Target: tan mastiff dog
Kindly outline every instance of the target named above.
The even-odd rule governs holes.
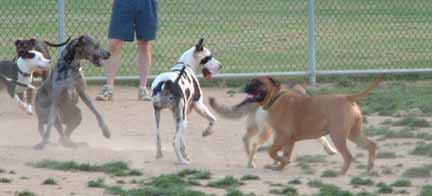
[[[328,133],[336,148],[344,158],[344,164],[340,172],[341,174],[345,174],[349,167],[352,160],[352,156],[347,147],[346,141],[347,139],[364,148],[367,148],[369,152],[368,171],[372,169],[376,156],[376,144],[372,141],[364,136],[362,128],[363,122],[362,114],[360,109],[356,102],[365,97],[383,80],[383,76],[379,76],[365,91],[355,95],[346,95],[340,94],[309,96],[302,96],[291,90],[282,91],[280,83],[269,77],[258,77],[250,81],[245,88],[247,95],[246,99],[250,102],[257,102],[268,112],[267,119],[274,131],[274,139],[273,144],[269,152],[270,157],[280,164],[270,165],[269,168],[277,170],[283,169],[290,161],[291,153],[296,141],[320,138]],[[283,149],[285,151],[284,156],[279,156],[277,152]]]
[[[246,127],[246,132],[243,137],[243,142],[246,154],[248,155],[248,160],[247,167],[252,168],[256,167],[255,159],[255,155],[258,148],[268,141],[271,137],[273,132],[271,127],[267,121],[267,112],[260,107],[259,103],[254,102],[250,102],[246,99],[240,103],[233,106],[227,106],[220,103],[215,99],[217,98],[210,97],[209,102],[210,106],[221,116],[229,119],[239,119],[243,117],[247,116]],[[327,137],[323,136],[317,139],[323,146],[325,151],[330,155],[336,154],[337,152],[330,144],[326,138]],[[298,84],[291,83],[286,86],[289,90],[297,93],[302,96],[309,96],[303,86]]]

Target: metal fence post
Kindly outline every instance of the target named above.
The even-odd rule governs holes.
[[[316,70],[315,49],[315,40],[314,19],[314,0],[308,0],[308,51],[309,55],[308,68],[308,72],[309,84],[313,87],[315,86],[316,80]]]
[[[65,7],[64,0],[57,0],[57,6],[58,24],[58,36],[59,42],[64,42],[65,40],[65,14],[64,9]],[[59,55],[60,56],[62,51],[64,47],[65,46],[63,46],[58,49]]]

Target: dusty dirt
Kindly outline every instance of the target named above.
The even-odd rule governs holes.
[[[119,178],[111,177],[102,173],[72,172],[67,172],[33,168],[28,163],[45,159],[64,161],[73,160],[79,162],[102,163],[114,160],[127,162],[133,167],[141,170],[145,174],[141,178],[146,178],[166,173],[178,172],[186,168],[208,169],[213,175],[212,179],[217,179],[229,175],[240,177],[246,174],[258,175],[261,179],[257,181],[248,181],[239,189],[247,193],[252,192],[258,195],[270,195],[271,183],[286,183],[294,179],[301,179],[302,185],[295,185],[301,194],[315,194],[319,189],[309,187],[306,183],[315,179],[320,179],[326,183],[334,184],[347,190],[358,192],[364,189],[373,192],[377,190],[376,186],[364,187],[355,187],[350,184],[350,180],[356,176],[361,176],[366,170],[355,168],[360,164],[366,164],[366,156],[359,157],[360,153],[367,155],[365,151],[351,144],[350,148],[357,161],[353,163],[347,175],[334,178],[320,178],[322,171],[329,169],[338,170],[342,165],[342,158],[338,155],[329,156],[324,151],[319,143],[315,141],[309,141],[299,142],[294,148],[294,156],[322,154],[328,156],[327,161],[323,163],[312,164],[315,174],[307,175],[298,167],[294,161],[283,171],[273,171],[263,168],[264,164],[272,163],[266,152],[257,153],[257,168],[253,169],[246,168],[246,156],[244,152],[241,138],[244,133],[244,120],[234,121],[219,118],[215,126],[213,135],[204,138],[200,135],[208,122],[195,113],[190,116],[186,133],[187,151],[192,160],[190,166],[180,166],[175,163],[175,155],[171,144],[175,127],[171,114],[166,110],[162,115],[161,128],[164,158],[155,161],[155,135],[151,104],[147,102],[136,101],[136,88],[123,86],[115,89],[115,102],[95,102],[97,107],[109,125],[112,135],[111,139],[104,139],[94,117],[80,102],[83,113],[83,122],[74,133],[72,137],[74,141],[86,142],[89,146],[76,149],[70,149],[57,145],[51,144],[43,151],[34,150],[33,146],[41,139],[37,131],[37,120],[35,116],[29,116],[17,107],[14,100],[9,98],[2,90],[0,94],[0,167],[8,173],[0,173],[0,177],[12,179],[12,183],[0,183],[0,196],[15,195],[16,191],[29,190],[43,196],[83,195],[92,196],[106,195],[102,189],[88,188],[86,183],[99,177],[104,177],[108,183],[114,184]],[[419,140],[411,139],[396,139],[392,140],[377,141],[380,150],[393,151],[400,157],[394,159],[377,159],[374,171],[379,173],[379,177],[368,177],[377,182],[385,182],[389,184],[401,177],[401,173],[409,168],[432,162],[431,158],[407,155]],[[231,97],[227,94],[228,89],[203,89],[206,96],[214,96],[228,104],[236,103],[244,96],[240,94]],[[430,178],[411,179],[414,184],[411,188],[402,188],[408,191],[410,195],[417,195],[422,185],[432,183]],[[49,177],[56,179],[59,184],[54,186],[41,185],[42,181]],[[377,124],[384,121],[383,117],[368,117],[369,124]],[[100,86],[90,86],[88,90],[89,94],[94,98]],[[199,189],[221,195],[225,194],[224,190],[205,188]],[[394,174],[382,174],[383,167],[391,167]],[[54,130],[50,141],[57,142],[57,136]],[[395,167],[401,162],[401,167]]]

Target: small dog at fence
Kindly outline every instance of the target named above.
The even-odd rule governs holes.
[[[103,134],[107,138],[111,137],[108,127],[86,92],[86,82],[82,73],[81,68],[80,61],[84,59],[89,61],[96,66],[101,67],[101,59],[107,59],[111,56],[108,51],[101,49],[99,43],[94,39],[88,36],[84,35],[70,41],[63,51],[58,62],[51,72],[49,76],[37,91],[35,104],[36,108],[36,112],[38,119],[38,130],[43,140],[35,146],[35,149],[42,149],[48,144],[51,130],[53,126],[57,129],[60,137],[60,143],[67,147],[76,147],[76,145],[70,138],[72,133],[78,126],[81,122],[82,116],[81,111],[77,105],[80,98],[96,117]],[[63,132],[63,125],[67,126]]]
[[[22,100],[19,95],[20,94],[29,89],[33,90],[34,88],[31,83],[32,83],[32,77],[31,73],[36,69],[45,70],[49,69],[50,60],[45,58],[41,52],[34,50],[29,50],[31,51],[24,52],[18,57],[16,61],[0,61],[0,77],[7,89],[8,94],[15,99],[19,107],[25,110],[29,113],[32,113],[32,107],[31,102],[29,103]]]
[[[14,61],[21,57],[25,57],[28,52],[32,50],[37,51],[41,53],[45,59],[51,60],[49,53],[48,47],[60,47],[65,45],[70,41],[70,36],[65,42],[56,44],[43,40],[31,38],[32,39],[19,39],[14,42],[16,49],[17,55]],[[22,100],[26,107],[25,108],[21,107],[28,113],[26,114],[32,115],[33,111],[32,109],[34,89],[28,87],[26,91],[18,92],[16,94],[20,100]],[[42,78],[42,81],[46,79],[49,73],[49,69],[41,69],[35,68],[31,73],[25,74],[31,77],[31,84],[35,86],[35,81],[32,80],[35,78]]]
[[[176,131],[174,139],[174,146],[177,159],[180,164],[188,164],[190,161],[186,152],[186,146],[183,134],[186,128],[187,120],[187,116],[194,109],[202,116],[209,120],[209,124],[203,133],[203,137],[211,134],[211,129],[214,124],[216,119],[204,103],[203,95],[197,78],[194,71],[200,69],[205,79],[211,79],[213,73],[219,73],[222,68],[221,64],[204,45],[204,38],[201,38],[196,45],[182,54],[178,61],[169,72],[162,73],[155,78],[151,85],[152,93],[152,100],[154,111],[154,115],[156,126],[156,145],[157,149],[156,158],[162,158],[160,131],[159,127],[160,117],[160,113],[162,109],[167,108],[171,110],[175,119],[176,125]]]

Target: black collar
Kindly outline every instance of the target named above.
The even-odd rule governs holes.
[[[17,69],[18,73],[19,73],[25,77],[30,77],[31,75],[31,73],[27,73],[22,71],[22,69],[21,71],[19,67],[17,64]]]
[[[287,92],[286,91],[282,91],[280,92],[270,100],[270,101],[267,105],[263,107],[263,109],[268,110],[276,101],[278,99],[283,95]]]

